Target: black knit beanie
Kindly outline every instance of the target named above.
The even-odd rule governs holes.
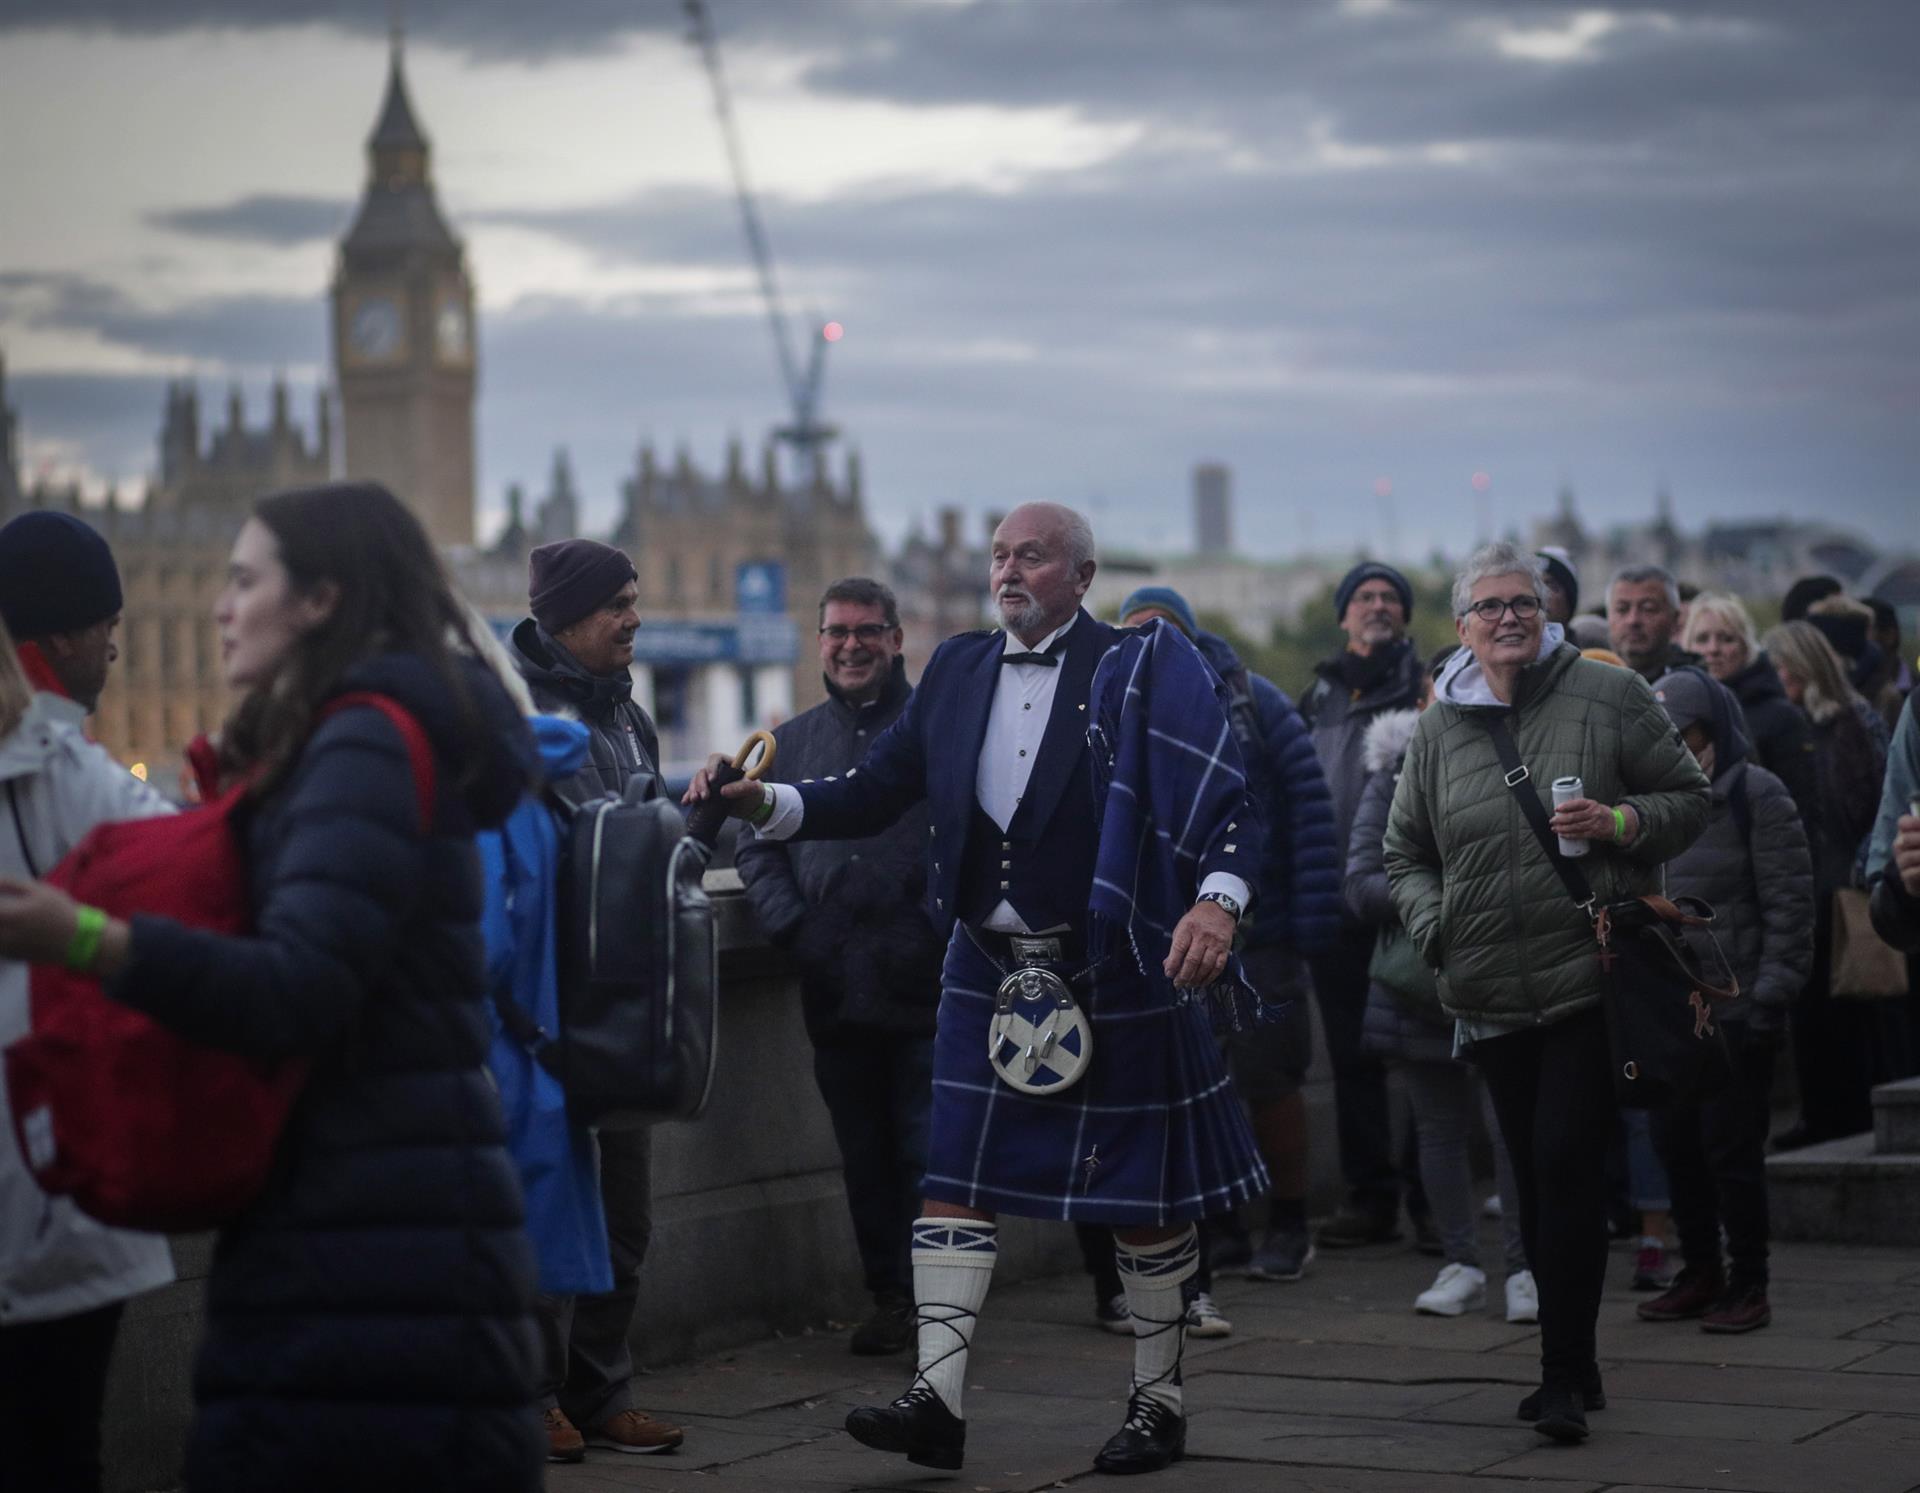
[[[65,511],[35,510],[17,516],[0,529],[0,616],[17,642],[86,629],[122,611],[123,601],[121,582],[111,550],[104,539],[89,525]]]
[[[1366,581],[1375,579],[1384,580],[1397,591],[1402,602],[1404,618],[1410,622],[1414,604],[1413,589],[1406,577],[1392,566],[1379,562],[1364,562],[1353,567],[1340,582],[1335,592],[1335,621],[1342,621],[1352,597]]]
[[[557,634],[603,605],[628,582],[638,578],[633,562],[618,549],[589,539],[578,538],[545,544],[534,549],[529,556],[530,608],[537,622],[550,634]]]

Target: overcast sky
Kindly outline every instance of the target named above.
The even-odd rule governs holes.
[[[1043,496],[1088,506],[1106,543],[1186,548],[1188,471],[1197,459],[1231,464],[1242,548],[1265,556],[1363,545],[1408,558],[1545,511],[1564,480],[1597,524],[1644,519],[1664,482],[1682,523],[1793,513],[1910,544],[1920,508],[1920,6],[1909,0],[1701,0],[1589,10],[1490,0],[711,0],[767,222],[795,310],[839,318],[824,406],[864,453],[873,520],[892,538],[949,502],[980,512]],[[0,0],[0,340],[30,468],[132,483],[152,468],[165,380],[195,374],[210,413],[238,378],[256,420],[278,369],[306,411],[327,359],[324,293],[384,84],[388,7],[372,0]],[[480,299],[479,465],[483,513],[497,517],[509,480],[542,490],[555,446],[568,447],[592,523],[606,522],[643,436],[717,467],[729,433],[757,441],[785,410],[703,76],[675,0],[416,0],[407,6],[407,71],[446,211],[465,240]]]

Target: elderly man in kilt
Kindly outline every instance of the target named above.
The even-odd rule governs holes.
[[[861,1442],[935,1468],[962,1466],[965,1362],[995,1262],[998,1213],[1111,1226],[1137,1338],[1127,1417],[1094,1462],[1105,1473],[1152,1472],[1184,1455],[1181,1286],[1198,1264],[1194,1221],[1265,1192],[1266,1171],[1218,1055],[1210,1017],[1250,1015],[1252,998],[1230,949],[1262,852],[1262,831],[1227,718],[1224,688],[1176,628],[1115,629],[1080,609],[1096,568],[1086,520],[1057,504],[1028,504],[1009,514],[993,536],[990,588],[1005,630],[959,635],[937,648],[906,711],[845,776],[794,785],[729,784],[719,792],[765,838],[869,836],[924,799],[930,812],[928,913],[949,937],[938,1017],[930,1158],[912,1244],[919,1362],[910,1389],[890,1405],[855,1408],[846,1427]],[[687,794],[694,801],[712,791],[704,771]]]

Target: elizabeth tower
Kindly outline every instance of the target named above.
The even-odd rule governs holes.
[[[385,101],[368,145],[369,179],[356,219],[341,245],[332,292],[333,351],[341,403],[346,476],[383,482],[418,515],[435,544],[472,545],[475,522],[473,410],[476,378],[473,297],[461,243],[449,229],[436,203],[429,168],[429,145],[407,98],[399,40],[396,34]]]

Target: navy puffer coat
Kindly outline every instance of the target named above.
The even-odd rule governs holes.
[[[185,1483],[195,1492],[373,1489],[522,1493],[540,1488],[545,1444],[531,1394],[533,1262],[498,1103],[483,1067],[488,1046],[475,829],[502,823],[532,777],[533,742],[502,689],[475,667],[468,675],[483,723],[464,730],[449,689],[420,658],[391,654],[359,667],[344,687],[392,695],[424,725],[437,754],[437,802],[431,834],[423,834],[403,738],[378,711],[350,708],[322,722],[288,776],[251,813],[246,833],[257,926],[253,937],[220,937],[153,917],[134,918],[130,960],[110,992],[197,1042],[261,1058],[306,1057],[313,1063],[263,1196],[218,1238],[208,1289],[206,1336],[198,1358]]]

